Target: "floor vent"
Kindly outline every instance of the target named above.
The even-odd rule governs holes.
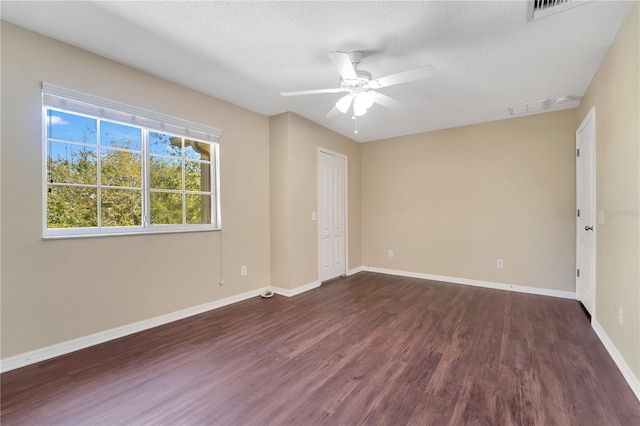
[[[593,0],[529,0],[529,7],[530,11],[529,16],[530,20],[535,20],[557,13],[564,11],[568,9],[582,5]]]

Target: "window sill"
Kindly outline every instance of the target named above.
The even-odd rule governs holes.
[[[106,232],[95,232],[95,229],[73,229],[74,232],[69,232],[71,229],[49,230],[45,231],[42,238],[44,240],[70,239],[87,238],[113,237],[122,236],[131,236],[163,234],[184,233],[220,231],[222,227],[216,227],[213,225],[207,225],[192,227],[176,227],[168,225],[164,226],[160,225],[143,229],[137,228],[130,228],[114,230],[109,230]]]

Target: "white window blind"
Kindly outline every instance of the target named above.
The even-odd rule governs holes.
[[[42,83],[43,97],[43,106],[63,109],[98,117],[103,119],[112,120],[127,124],[144,127],[150,129],[173,134],[179,136],[213,142],[217,142],[223,130],[208,126],[125,104],[47,83]]]

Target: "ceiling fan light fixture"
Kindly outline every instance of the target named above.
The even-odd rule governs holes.
[[[355,116],[358,117],[365,115],[367,111],[367,109],[366,109],[354,102],[354,106],[353,111]]]
[[[361,92],[361,93],[357,95],[354,101],[354,108],[364,109],[366,111],[373,105],[374,101],[375,93],[370,91]]]
[[[346,113],[351,105],[353,97],[351,94],[347,94],[338,100],[335,105],[338,110],[342,113]]]

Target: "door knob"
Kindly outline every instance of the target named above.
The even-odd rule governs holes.
[[[591,231],[593,230],[593,226],[585,226],[585,231]]]

